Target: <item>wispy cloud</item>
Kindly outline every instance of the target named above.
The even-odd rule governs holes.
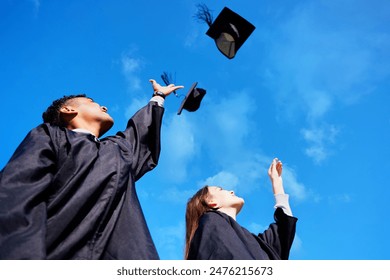
[[[262,187],[263,182],[262,178],[266,178],[268,168],[270,161],[265,162],[263,159],[268,157],[258,154],[250,154],[249,151],[243,149],[242,154],[235,162],[229,160],[225,163],[223,159],[218,164],[222,165],[223,169],[201,181],[199,185],[217,185],[227,189],[233,190],[241,195],[249,194]]]
[[[259,150],[256,144],[256,139],[249,139],[251,129],[253,125],[253,116],[255,112],[252,101],[247,93],[243,91],[226,99],[219,100],[218,110],[211,110],[204,108],[207,113],[189,118],[185,113],[179,117],[175,116],[168,118],[164,128],[164,157],[164,166],[169,166],[164,172],[166,177],[172,182],[181,182],[187,179],[189,167],[200,150],[208,157],[216,168],[208,174],[204,174],[205,178],[197,183],[198,188],[206,185],[218,185],[235,191],[243,195],[250,193],[257,189],[262,188],[265,181],[269,185],[267,171],[273,158]],[[293,169],[285,164],[284,169],[284,180],[286,189],[292,197],[301,201],[307,198],[307,191],[303,183],[299,182]],[[207,120],[198,120],[203,116],[207,116]],[[322,143],[322,138],[315,143]],[[315,141],[314,135],[312,141]]]
[[[294,255],[298,255],[304,250],[303,247],[303,242],[299,235],[297,234],[296,233],[294,239],[290,252],[290,257]]]
[[[311,128],[302,130],[302,134],[307,141],[308,146],[305,153],[317,163],[327,159],[329,155],[329,147],[336,144],[332,139],[337,134],[333,128],[323,130],[322,124],[328,117],[329,112],[337,106],[347,106],[360,101],[364,97],[374,92],[378,81],[383,81],[390,76],[390,68],[383,63],[389,56],[385,50],[390,44],[390,38],[387,31],[377,28],[383,24],[386,12],[379,14],[363,1],[340,1],[336,2],[322,1],[314,2],[301,2],[290,12],[285,15],[285,21],[274,29],[275,39],[271,40],[270,57],[273,66],[267,70],[270,86],[277,95],[278,105],[280,109],[281,117],[294,120],[302,116]],[[318,132],[320,136],[313,140],[312,134]],[[329,132],[331,138],[326,136]]]
[[[329,202],[332,203],[336,202],[337,203],[345,203],[343,204],[349,203],[353,200],[351,195],[346,193],[341,193],[343,194],[339,194],[328,197]]]
[[[295,234],[294,241],[290,251],[290,256],[299,254],[303,249],[303,243],[301,239],[298,234]],[[251,233],[258,235],[256,234],[262,233],[269,228],[269,225],[263,225],[253,222],[246,227]]]
[[[282,176],[283,176],[283,183],[286,193],[289,193],[291,197],[299,201],[302,201],[308,198],[308,191],[304,184],[298,181],[298,177],[296,173],[293,169],[289,167],[284,164]]]
[[[238,177],[234,174],[227,171],[222,171],[211,177],[209,177],[204,181],[199,184],[202,186],[206,185],[213,186],[220,186],[226,189],[237,191],[237,186],[239,186],[240,181]]]
[[[248,154],[253,154],[253,146],[256,142],[251,133],[255,124],[254,120],[255,112],[255,107],[253,100],[250,96],[250,92],[243,90],[238,92],[224,93],[224,97],[216,99],[208,99],[214,106],[204,107],[204,113],[200,118],[196,120],[195,126],[197,134],[202,138],[199,139],[211,160],[216,160],[217,164],[221,165],[224,170],[226,166],[230,166]]]
[[[209,184],[220,185],[226,188],[230,188],[241,193],[249,192],[259,186],[258,180],[261,176],[262,170],[261,162],[258,160],[263,157],[260,153],[258,142],[255,138],[259,136],[259,132],[253,133],[253,128],[259,125],[258,120],[255,124],[256,107],[248,91],[242,90],[238,92],[224,93],[225,98],[210,101],[219,109],[211,108],[205,108],[207,118],[195,126],[199,135],[201,135],[202,150],[206,152],[209,159],[214,162],[215,170],[204,179],[200,184]]]
[[[216,185],[239,192],[241,194],[246,194],[251,193],[257,189],[264,188],[264,185],[271,187],[271,183],[269,181],[267,172],[272,159],[271,157],[256,155],[246,162],[241,162],[230,171],[221,171],[214,175],[207,178],[203,181],[200,182],[199,186],[208,185]],[[301,202],[307,200],[310,196],[314,201],[316,195],[306,187],[303,183],[299,181],[298,176],[295,170],[284,163],[283,170],[283,183],[286,193],[288,193],[292,199]]]
[[[326,196],[318,197],[318,200],[315,202],[322,203],[326,203],[330,205],[335,204],[347,204],[352,202],[353,200],[353,194],[345,193],[340,193],[338,194],[334,194]]]
[[[187,178],[188,166],[195,155],[196,151],[195,138],[193,125],[184,114],[180,118],[175,115],[173,116],[167,116],[166,122],[163,123],[163,131],[164,131],[162,140],[164,149],[161,157],[164,162],[164,166],[166,166],[166,170],[164,171],[164,175],[170,182],[181,182]]]
[[[248,91],[243,90],[241,91],[232,93],[226,98],[221,98],[215,102],[215,106],[212,111],[208,112],[208,118],[212,131],[210,131],[211,135],[218,143],[218,144],[234,146],[243,146],[245,139],[249,134],[254,123],[253,117],[256,107]],[[215,107],[219,109],[215,111]]]
[[[143,107],[147,104],[148,100],[147,98],[136,98],[136,97],[131,99],[131,104],[126,107],[125,113],[126,119],[130,119],[139,109]]]
[[[308,92],[309,93],[303,96],[303,97],[308,109],[307,114],[308,119],[311,120],[316,120],[321,118],[326,115],[326,114],[331,108],[333,101],[332,102],[332,97],[329,93],[317,90],[316,91]]]
[[[41,4],[40,0],[29,0],[33,5],[34,9],[34,13],[36,17],[38,15]]]
[[[220,99],[215,101],[219,110],[212,109],[203,104],[204,114],[190,115],[186,112],[179,116],[175,115],[166,115],[164,119],[163,136],[163,145],[162,158],[164,165],[170,167],[164,172],[167,178],[172,182],[180,182],[187,179],[189,166],[197,159],[198,155],[204,156],[204,160],[214,162],[213,165],[219,170],[213,174],[206,174],[210,178],[199,183],[213,183],[217,184],[225,183],[229,186],[234,187],[238,182],[242,183],[241,178],[246,175],[250,177],[253,176],[253,153],[250,146],[246,144],[249,134],[251,124],[253,121],[251,115],[254,110],[250,99],[246,92],[241,92],[239,98],[235,95],[225,99]],[[240,172],[245,175],[236,176]],[[231,179],[227,183],[226,176]],[[194,175],[194,169],[190,171]],[[225,177],[224,182],[220,181]]]
[[[253,222],[252,222],[246,227],[251,233],[258,234],[263,232],[270,226],[268,225],[263,225]]]
[[[159,238],[156,239],[156,246],[159,252],[164,252],[164,256],[160,256],[162,259],[179,260],[183,259],[184,253],[184,245],[185,227],[184,222],[180,222],[176,225],[164,227],[159,228],[156,232]]]
[[[197,46],[197,44],[199,41],[198,39],[200,34],[204,35],[200,31],[194,28],[193,27],[185,39],[184,44],[185,47],[192,48],[193,46]]]
[[[142,88],[140,79],[138,75],[143,66],[143,61],[139,58],[137,58],[134,54],[133,56],[133,51],[129,51],[121,55],[123,56],[121,58],[122,71],[128,83],[129,90],[134,91],[140,90]]]
[[[162,201],[166,203],[167,202],[171,202],[177,204],[182,204],[187,203],[188,199],[190,198],[195,194],[197,190],[196,188],[186,189],[179,189],[175,187],[170,187],[172,188],[165,189],[164,192],[160,193],[159,198]]]
[[[321,126],[316,126],[312,128],[308,129],[302,129],[301,133],[303,137],[307,142],[308,146],[305,150],[306,155],[313,159],[315,163],[319,164],[329,156],[332,152],[329,147],[330,145],[335,143],[336,138],[339,133],[339,129],[334,125],[323,125]]]

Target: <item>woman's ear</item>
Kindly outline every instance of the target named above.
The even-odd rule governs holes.
[[[217,208],[217,203],[216,203],[212,201],[211,201],[207,203],[209,207],[213,209],[216,208]]]

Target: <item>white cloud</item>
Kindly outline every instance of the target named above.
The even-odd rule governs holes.
[[[140,90],[141,88],[141,82],[139,76],[138,78],[138,73],[142,67],[143,63],[141,59],[135,57],[129,52],[130,53],[123,54],[121,58],[122,71],[128,83],[129,89],[130,90]]]
[[[251,193],[257,189],[265,187],[272,188],[268,176],[268,169],[272,159],[266,156],[258,154],[248,158],[246,162],[238,162],[236,166],[233,166],[231,170],[223,170],[207,178],[199,183],[198,186],[201,187],[205,185],[215,185],[220,186],[226,189],[230,189],[242,195]],[[292,199],[299,201],[304,201],[310,198],[316,199],[316,194],[309,190],[307,188],[303,183],[299,181],[295,170],[290,167],[285,163],[283,166],[283,183],[286,193],[288,193]]]
[[[261,160],[265,157],[258,154],[251,154],[244,149],[241,156],[235,160],[230,161],[230,159],[225,162],[223,158],[217,163],[223,169],[217,172],[198,183],[199,188],[205,185],[215,185],[220,186],[226,189],[232,190],[242,195],[248,194],[261,187],[261,178],[266,177],[268,166],[270,162],[265,163]]]
[[[308,192],[304,184],[298,181],[295,171],[284,164],[283,167],[282,178],[283,176],[283,183],[285,190],[285,192],[289,194],[292,198],[299,200],[297,201],[302,201],[306,199],[308,196]]]
[[[185,227],[184,222],[180,222],[176,225],[164,227],[161,227],[156,230],[156,233],[159,237],[155,239],[156,246],[159,252],[163,252],[165,254],[160,256],[161,259],[170,260],[182,260],[184,257],[184,245]]]
[[[344,1],[318,1],[314,2],[300,2],[284,16],[285,21],[274,29],[270,38],[270,52],[271,68],[267,69],[267,82],[277,101],[280,114],[279,118],[295,121],[303,116],[311,127],[309,131],[303,128],[305,138],[311,130],[322,133],[334,133],[328,129],[324,131],[320,124],[325,121],[330,111],[341,106],[348,106],[362,100],[365,96],[374,92],[379,82],[386,81],[390,74],[390,69],[387,63],[389,56],[387,50],[390,44],[390,38],[386,29],[379,28],[385,23],[385,11],[379,11],[380,4],[368,5],[363,1]],[[329,147],[333,144],[325,134],[321,140],[315,141],[309,141],[305,153],[317,163],[324,161],[329,157],[330,152]]]
[[[275,55],[279,56],[277,68],[285,74],[284,78],[288,83],[285,88],[294,90],[295,97],[301,98],[300,102],[307,101],[307,106],[311,107],[312,102],[317,103],[317,97],[328,98],[336,97],[343,102],[357,96],[361,96],[367,88],[367,83],[372,83],[370,72],[375,70],[377,54],[377,49],[380,45],[374,46],[372,41],[365,35],[364,30],[367,26],[356,29],[357,25],[362,24],[357,14],[350,17],[348,22],[345,17],[338,17],[338,13],[346,12],[352,7],[343,4],[329,5],[320,1],[316,3],[303,4],[297,8],[280,28],[281,36],[284,40],[284,44],[275,45]],[[327,22],[330,16],[334,17],[334,22]]]
[[[332,103],[332,96],[325,92],[316,90],[318,91],[309,92],[304,98],[308,108],[308,116],[310,120],[315,120],[322,117],[328,112],[331,107]]]
[[[41,3],[40,4],[40,0],[30,0],[30,3],[31,1],[33,5],[35,10],[38,11],[40,7]]]
[[[352,200],[352,198],[350,194],[342,193],[344,194],[336,194],[328,197],[328,201],[330,204],[335,203],[345,203],[343,204],[350,203]]]
[[[312,201],[316,203],[323,203],[321,204],[327,203],[328,205],[337,204],[347,204],[353,201],[353,195],[346,193],[336,194],[332,194],[324,196],[325,195],[314,194],[310,192],[308,195],[309,196],[310,196]]]
[[[302,251],[303,247],[303,243],[301,239],[298,234],[295,234],[294,240],[290,251],[290,256],[293,254],[298,254]],[[262,233],[269,228],[269,225],[263,225],[253,222],[251,223],[250,223],[248,227],[247,226],[248,231],[254,234],[257,234]]]
[[[41,3],[41,1],[39,0],[28,0],[28,2],[32,3],[33,7],[34,18],[35,17],[37,17],[40,9]]]
[[[197,191],[197,189],[188,189],[182,190],[184,189],[178,189],[174,187],[166,189],[159,195],[159,200],[166,202],[171,202],[179,204],[187,203],[188,199],[192,197]]]
[[[164,148],[162,151],[161,162],[162,160],[165,167],[164,175],[169,180],[175,182],[181,182],[187,178],[188,166],[196,153],[195,138],[193,126],[184,114],[179,118],[174,115],[166,120],[163,125],[162,131],[162,145]]]
[[[218,171],[213,170],[214,174],[203,180],[199,184],[217,184],[232,188],[245,183],[258,177],[256,158],[253,154],[253,147],[247,142],[257,142],[248,138],[253,120],[254,105],[246,92],[242,91],[234,94],[225,99],[219,98],[213,105],[217,105],[218,109],[203,106],[204,114],[188,114],[165,116],[162,132],[163,147],[160,165],[164,165],[164,176],[173,183],[182,182],[195,174],[196,170],[192,169],[189,175],[190,166],[199,158],[198,153],[202,156],[202,160],[211,161]],[[193,168],[199,168],[198,164]]]
[[[255,110],[255,105],[248,91],[242,90],[237,92],[225,93],[221,99],[221,93],[213,92],[209,94],[210,98],[208,99],[214,106],[204,106],[205,113],[192,120],[196,135],[200,135],[197,141],[202,146],[210,160],[214,161],[224,169],[238,161],[243,161],[243,157],[253,153],[253,145],[257,144],[256,138],[259,134],[259,131],[253,131],[254,126],[258,127],[260,123],[255,124],[254,120]],[[212,99],[212,96],[219,96],[219,98]]]
[[[265,226],[254,222],[251,222],[247,228],[251,233],[258,234],[264,232],[269,226],[270,225]]]
[[[238,186],[240,182],[239,178],[235,175],[229,172],[225,171],[222,171],[211,177],[209,177],[204,181],[199,184],[201,186],[207,185],[212,186],[221,186],[222,188],[236,191]]]
[[[305,149],[305,151],[306,155],[313,159],[317,164],[321,162],[327,158],[328,157],[328,153],[323,145],[313,145]]]
[[[339,129],[334,125],[323,125],[320,127],[316,127],[309,129],[302,129],[301,133],[303,137],[307,142],[309,146],[305,150],[306,155],[313,159],[317,164],[321,163],[324,160],[332,153],[328,147],[335,142],[336,138],[339,133]]]
[[[255,113],[252,101],[247,92],[243,91],[225,99],[221,99],[217,104],[218,110],[211,110],[206,107],[207,113],[200,115],[193,115],[183,114],[179,117],[175,116],[166,116],[163,129],[163,147],[160,166],[164,166],[163,176],[168,180],[175,183],[182,183],[195,173],[190,167],[199,152],[206,158],[202,160],[212,161],[215,168],[202,180],[198,181],[197,188],[207,185],[219,185],[228,189],[232,189],[241,195],[250,193],[257,189],[261,188],[266,184],[270,187],[267,171],[273,158],[257,150],[257,143],[256,139],[260,133],[259,131],[253,132],[253,114]],[[298,181],[295,171],[284,165],[284,179],[286,191],[294,198],[298,200],[305,200],[308,194],[304,185]],[[192,190],[184,194],[172,188],[170,195],[173,200],[176,196],[178,201],[185,201],[196,192]],[[315,143],[321,143],[325,140],[316,140],[315,132],[306,131],[306,139]]]
[[[130,119],[134,114],[148,103],[148,99],[146,98],[134,98],[131,100],[131,104],[126,108],[125,113],[126,119]]]
[[[253,120],[252,115],[256,109],[252,99],[246,91],[242,90],[242,91],[233,93],[228,98],[220,99],[220,103],[215,106],[219,109],[212,112],[211,111],[209,120],[212,121],[213,129],[217,128],[217,133],[220,133],[222,144],[227,143],[233,145],[242,146],[244,139],[249,133],[253,124]]]
[[[198,40],[200,32],[197,29],[193,28],[192,28],[190,33],[188,33],[185,39],[184,44],[185,47],[191,48],[198,45],[196,44],[199,43],[199,40]]]
[[[295,234],[294,240],[290,251],[290,257],[293,254],[299,254],[303,249],[303,242],[301,238],[300,238],[298,234]]]

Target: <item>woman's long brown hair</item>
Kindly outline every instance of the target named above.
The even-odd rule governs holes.
[[[193,197],[188,200],[186,210],[186,231],[185,254],[185,259],[188,259],[188,255],[191,241],[199,224],[200,217],[207,211],[211,209],[206,202],[206,198],[208,194],[208,186],[205,186],[198,191]]]

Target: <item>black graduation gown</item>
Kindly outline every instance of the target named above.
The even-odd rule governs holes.
[[[201,217],[199,225],[195,233],[190,246],[188,259],[193,260],[267,260],[271,259],[273,260],[288,259],[290,250],[295,234],[297,218],[286,215],[281,208],[276,208],[274,216],[276,223],[272,223],[267,230],[263,233],[255,235],[239,225],[234,219],[226,214],[219,211],[211,211],[207,212]]]
[[[139,111],[128,121],[126,130],[97,141],[93,135],[74,132],[64,128],[43,124],[32,130],[22,142],[0,174],[0,259],[158,259],[159,257],[145,221],[135,189],[134,182],[157,165],[160,152],[160,130],[164,108],[160,107],[155,102],[151,102]]]

